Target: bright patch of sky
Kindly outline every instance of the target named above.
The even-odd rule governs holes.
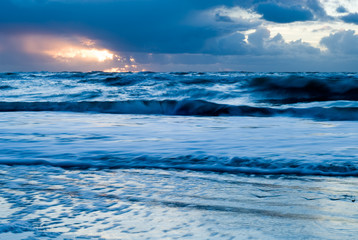
[[[357,13],[358,11],[358,1],[356,0],[320,0],[320,1],[328,15],[331,16],[340,16],[345,15],[349,12],[350,13]],[[346,12],[344,11],[345,9],[346,11]]]
[[[282,35],[283,39],[287,42],[301,40],[313,46],[318,48],[325,49],[320,43],[321,39],[326,36],[329,36],[330,34],[345,30],[355,30],[358,34],[358,26],[353,24],[343,23],[345,22],[328,21],[330,22],[315,22],[314,24],[305,22],[297,22],[286,24],[277,24],[265,23],[264,26],[274,35],[278,34],[278,33]]]
[[[336,17],[346,16],[350,13],[358,13],[358,1],[354,0],[321,0],[322,7],[326,12],[328,16],[334,18],[320,20],[320,19],[313,21],[300,21],[289,23],[283,23],[283,24],[264,21],[261,25],[269,30],[272,36],[280,34],[286,42],[298,41],[300,40],[320,49],[324,50],[326,49],[320,42],[322,38],[337,32],[347,30],[354,30],[358,35],[358,25],[344,22]],[[258,21],[262,17],[258,14],[239,9],[233,8],[226,12],[227,16],[233,17],[236,16],[244,16],[251,21]],[[246,37],[256,30],[251,29],[244,32]]]

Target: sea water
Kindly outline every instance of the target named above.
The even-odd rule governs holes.
[[[195,72],[163,73],[143,72],[139,73],[67,72],[60,73],[36,72],[32,73],[0,73],[0,239],[355,239],[358,233],[358,113],[358,73],[256,73],[238,72],[204,73]]]

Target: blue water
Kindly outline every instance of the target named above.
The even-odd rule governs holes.
[[[358,219],[356,199],[358,195],[358,73],[258,73],[236,72],[208,73],[160,73],[144,72],[140,73],[66,72],[60,73],[36,72],[32,73],[0,73],[0,190],[0,239],[73,239],[80,237],[91,239],[257,239],[354,239]]]

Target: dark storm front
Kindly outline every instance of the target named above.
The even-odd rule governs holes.
[[[86,73],[68,72],[58,73],[42,72],[38,73],[2,73],[0,106],[1,116],[0,163],[8,165],[46,165],[68,168],[152,168],[236,173],[353,176],[358,175],[358,132],[358,103],[358,75],[353,73],[248,73],[244,72],[202,73],[153,73],[149,72],[133,73],[110,73],[96,72]]]

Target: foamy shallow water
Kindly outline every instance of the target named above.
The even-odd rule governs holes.
[[[323,122],[304,119],[277,117],[266,118],[248,117],[202,117],[180,116],[107,114],[52,112],[9,112],[0,114],[0,163],[11,165],[47,165],[71,168],[153,168],[224,172],[233,173],[323,175],[334,176],[358,176],[358,121],[327,121]]]
[[[357,227],[358,219],[356,197],[358,193],[357,178],[274,176],[252,176],[182,171],[123,169],[101,171],[87,170],[67,170],[52,167],[18,166],[9,167],[1,166],[1,239],[186,239],[354,239],[358,233]]]
[[[156,115],[121,115],[89,113],[43,112],[14,112],[1,114],[0,130],[0,180],[0,239],[288,239],[353,239],[358,233],[358,206],[356,200],[358,196],[357,163],[357,122],[323,122],[306,119],[285,118],[160,116]]]

